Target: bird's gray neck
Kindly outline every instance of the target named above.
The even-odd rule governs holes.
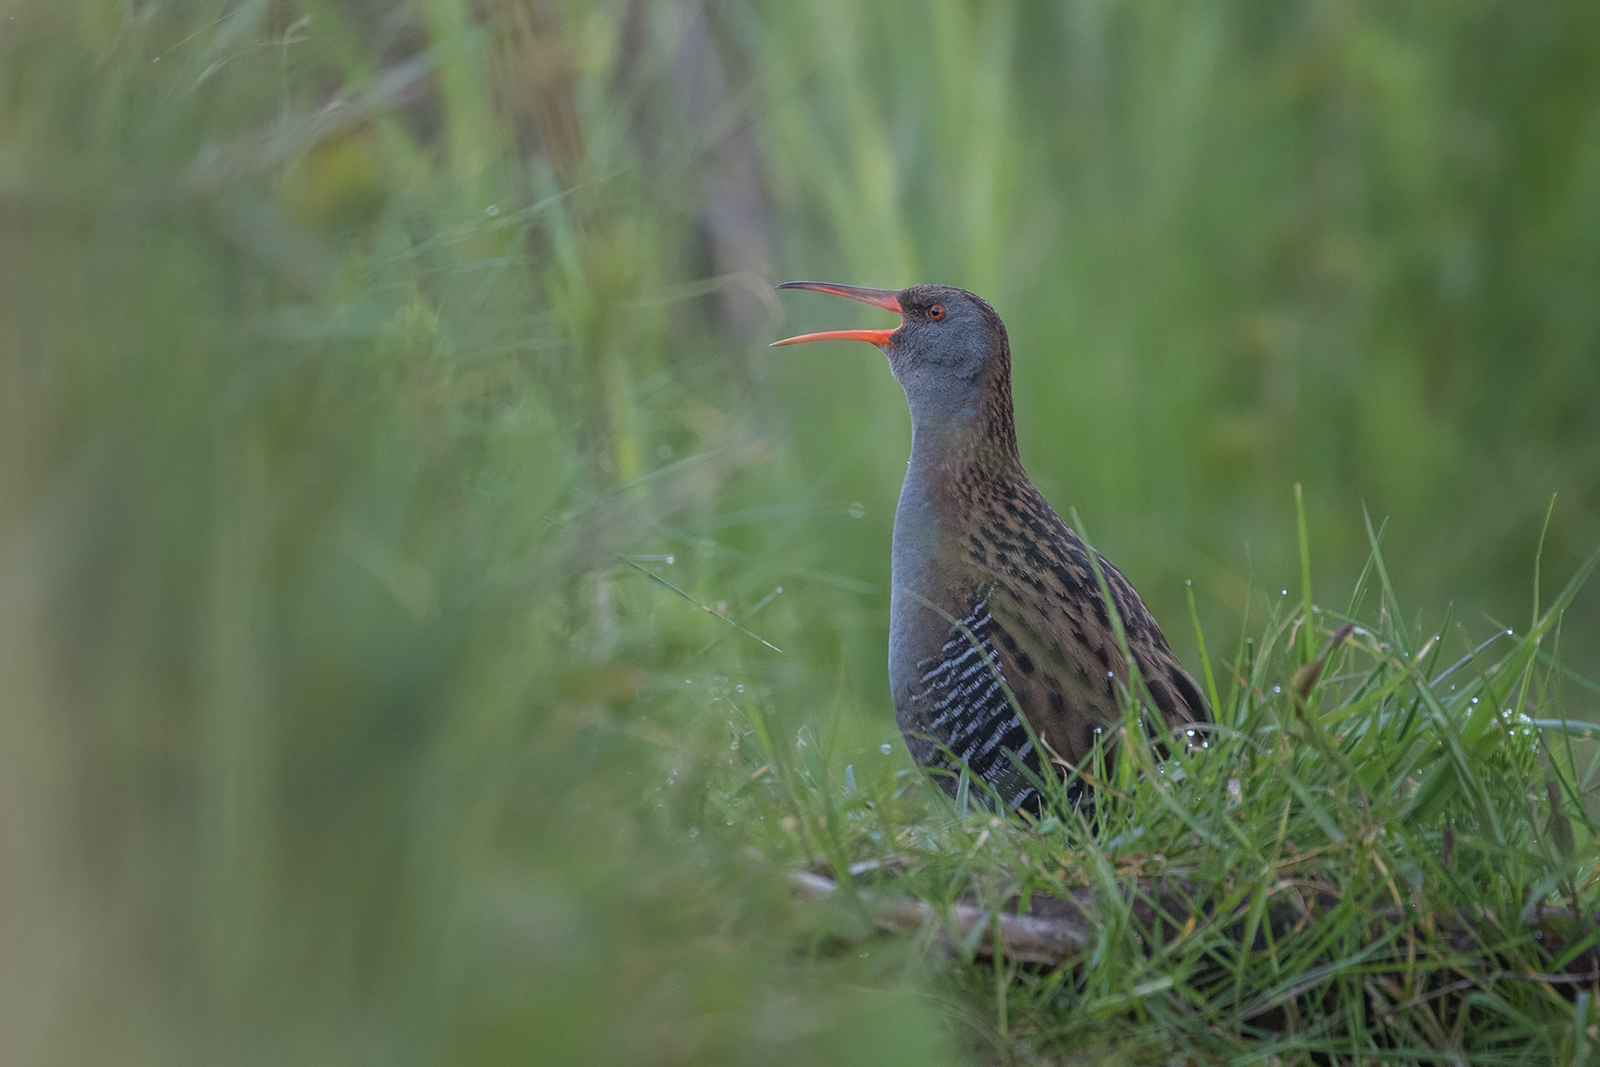
[[[952,454],[947,442],[936,440],[938,432],[914,426],[911,456],[895,512],[891,558],[891,604],[888,667],[895,703],[899,707],[907,695],[900,691],[910,683],[916,666],[924,659],[940,630],[935,629],[942,619],[931,603],[949,612],[953,606],[940,603],[950,598],[940,587],[945,574],[938,564],[942,544],[950,542],[949,518],[940,505],[948,479],[946,473]],[[964,612],[952,612],[958,619]]]
[[[1009,348],[1002,337],[1000,347],[968,374],[956,373],[931,363],[897,367],[895,371],[907,398],[913,426],[913,456],[921,449],[931,455],[955,450],[973,463],[1000,471],[1019,464],[1012,402]]]
[[[1022,473],[1014,453],[988,436],[978,417],[922,419],[914,409],[912,450],[895,515],[891,563],[892,577],[890,651],[891,679],[909,678],[909,669],[942,643],[951,626],[948,616],[959,619],[969,611],[970,585],[964,579],[964,520],[971,512],[971,502],[963,499],[980,479]]]
[[[948,526],[954,515],[949,503],[959,489],[960,473],[970,448],[969,433],[948,424],[914,424],[911,454],[896,510],[892,554],[893,579],[898,590],[902,587],[913,588],[927,596],[925,572],[937,565],[943,543],[949,539]]]
[[[960,550],[956,531],[949,528],[969,512],[971,503],[962,499],[979,481],[1024,477],[1013,446],[993,438],[975,414],[963,419],[922,420],[914,416],[911,453],[896,512],[892,558],[895,585],[904,584],[901,579],[914,580],[919,588],[921,574],[931,566],[949,570]]]

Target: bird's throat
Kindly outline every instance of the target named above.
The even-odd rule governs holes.
[[[890,649],[890,678],[910,679],[911,669],[942,642],[953,620],[967,615],[980,578],[966,549],[980,491],[999,482],[1026,481],[1017,452],[1011,405],[1008,353],[1001,353],[985,379],[935,391],[920,389],[917,382],[902,378],[912,415],[912,449],[896,511],[891,561],[892,579]]]

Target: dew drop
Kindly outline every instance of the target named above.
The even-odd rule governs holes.
[[[487,207],[486,212],[490,217],[497,217],[499,213],[499,209],[497,205],[492,204]]]
[[[890,754],[892,750],[892,745],[888,742],[880,744],[879,749],[880,753],[886,756]]]
[[[1288,595],[1288,590],[1285,588],[1281,590],[1281,595],[1286,596]]]
[[[697,837],[700,832],[698,827],[691,827],[688,833],[688,835],[691,839]]]
[[[860,502],[854,502],[848,507],[847,512],[850,517],[856,519],[864,518],[865,510],[864,505]]]
[[[672,555],[667,555],[664,562],[668,565],[673,565],[675,562],[675,557]]]

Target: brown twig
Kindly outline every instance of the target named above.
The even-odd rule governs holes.
[[[1006,914],[968,904],[956,904],[949,910],[948,923],[940,926],[939,937],[948,945],[967,943],[976,929],[983,928],[976,947],[979,955],[994,956],[994,928],[998,923],[1003,957],[1022,962],[1058,964],[1084,953],[1092,943],[1093,929],[1086,923],[1074,923],[1065,915],[1051,916]],[[878,897],[862,893],[880,929],[909,934],[942,922],[938,910],[926,902],[898,896]],[[787,874],[791,885],[800,899],[823,900],[833,896],[839,890],[836,881],[798,869]]]
[[[954,904],[946,914],[927,902],[896,895],[859,894],[880,930],[911,934],[936,926],[936,937],[948,947],[968,944],[980,927],[974,950],[981,956],[995,956],[995,929],[999,931],[999,953],[1009,960],[1058,966],[1070,963],[1092,949],[1100,925],[1091,890],[1078,889],[1061,896],[1033,895],[1022,912],[984,907],[968,902]],[[1504,937],[1507,933],[1491,913],[1479,919],[1464,909],[1431,915],[1436,928],[1444,932],[1453,951],[1465,955],[1481,955],[1491,971],[1467,983],[1506,980],[1529,980],[1570,986],[1600,980],[1600,944],[1585,947],[1567,963],[1564,975],[1505,970],[1494,963],[1479,934],[1484,925],[1492,925]],[[1140,882],[1127,887],[1136,925],[1168,941],[1192,929],[1193,916],[1205,906],[1195,901],[1194,887],[1174,882]],[[1528,932],[1539,937],[1543,951],[1559,957],[1575,919],[1569,909],[1543,909],[1528,917]],[[1274,939],[1289,933],[1315,909],[1331,907],[1337,900],[1330,894],[1318,891],[1308,904],[1268,906],[1266,918]],[[787,876],[797,898],[812,901],[832,898],[840,888],[833,879],[805,870],[790,870]],[[1372,916],[1380,928],[1416,922],[1418,918],[1403,907],[1381,909]],[[1418,1003],[1467,986],[1459,984],[1412,999]],[[1186,913],[1191,920],[1181,925],[1172,917]]]

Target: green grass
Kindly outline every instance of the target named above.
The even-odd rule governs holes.
[[[1446,658],[1444,636],[1405,626],[1374,537],[1374,553],[1345,610],[1328,611],[1274,597],[1259,628],[1229,657],[1221,691],[1207,678],[1218,713],[1205,748],[1158,762],[1148,747],[1128,744],[1131,717],[1121,731],[1121,758],[1091,813],[1070,806],[1059,787],[1041,822],[1002,818],[959,792],[953,803],[917,773],[868,756],[839,776],[826,733],[819,743],[775,737],[757,708],[741,737],[746,773],[728,778],[721,805],[774,860],[839,876],[846,890],[815,908],[819,955],[882,951],[886,941],[860,925],[884,894],[921,898],[942,914],[959,901],[1004,913],[1087,888],[1099,924],[1088,948],[1059,969],[980,955],[975,937],[953,938],[943,988],[977,1044],[1005,1062],[1060,1056],[1065,1062],[1394,1062],[1583,1063],[1598,1031],[1591,989],[1563,969],[1596,943],[1590,923],[1540,919],[1543,908],[1592,916],[1600,889],[1587,801],[1596,787],[1598,724],[1566,717],[1558,697],[1567,674],[1557,653],[1560,619],[1600,555],[1595,555],[1525,632],[1506,630]],[[917,940],[929,946],[942,927],[933,922]]]
[[[1316,5],[615,3],[19,0],[0,5],[0,900],[0,1031],[17,1062],[1020,1063],[1114,1045],[1129,1058],[1255,1056],[1369,1035],[1370,981],[1392,1003],[1447,961],[1367,961],[1293,983],[1360,950],[1353,914],[1375,900],[1487,905],[1509,923],[1529,899],[1589,892],[1591,745],[1542,722],[1595,721],[1600,611],[1533,580],[1539,630],[1523,626],[1533,559],[1547,576],[1579,574],[1600,534],[1595,116],[1600,36],[1584,3],[1338,8]],[[968,285],[996,303],[1013,332],[1023,457],[1053,503],[1081,514],[1229,714],[1205,755],[1102,809],[1104,824],[1030,829],[952,810],[907,766],[883,685],[890,520],[908,443],[903,397],[871,350],[767,351],[784,315],[834,326],[841,311],[766,286],[806,275],[883,286],[930,279]],[[1016,971],[876,934],[860,908],[793,906],[782,865],[906,858],[869,888],[936,900],[1089,884],[1169,869],[1256,908],[1283,877],[1329,880],[1345,904],[1271,950],[1241,952],[1218,920],[1163,949],[1137,943],[1113,907],[1103,951],[1079,969]],[[1459,1037],[1469,1063],[1562,1057],[1582,1034],[1568,1000],[1507,977],[1478,992]],[[1345,617],[1360,622],[1302,714],[1276,693]],[[1289,990],[1295,1037],[1252,1036],[1240,1012]],[[1437,1043],[1421,1004],[1382,1024],[1393,1050]],[[1558,780],[1577,859],[1551,854],[1546,776]],[[1503,969],[1538,957],[1506,932]],[[1468,665],[1439,672],[1505,627]]]

